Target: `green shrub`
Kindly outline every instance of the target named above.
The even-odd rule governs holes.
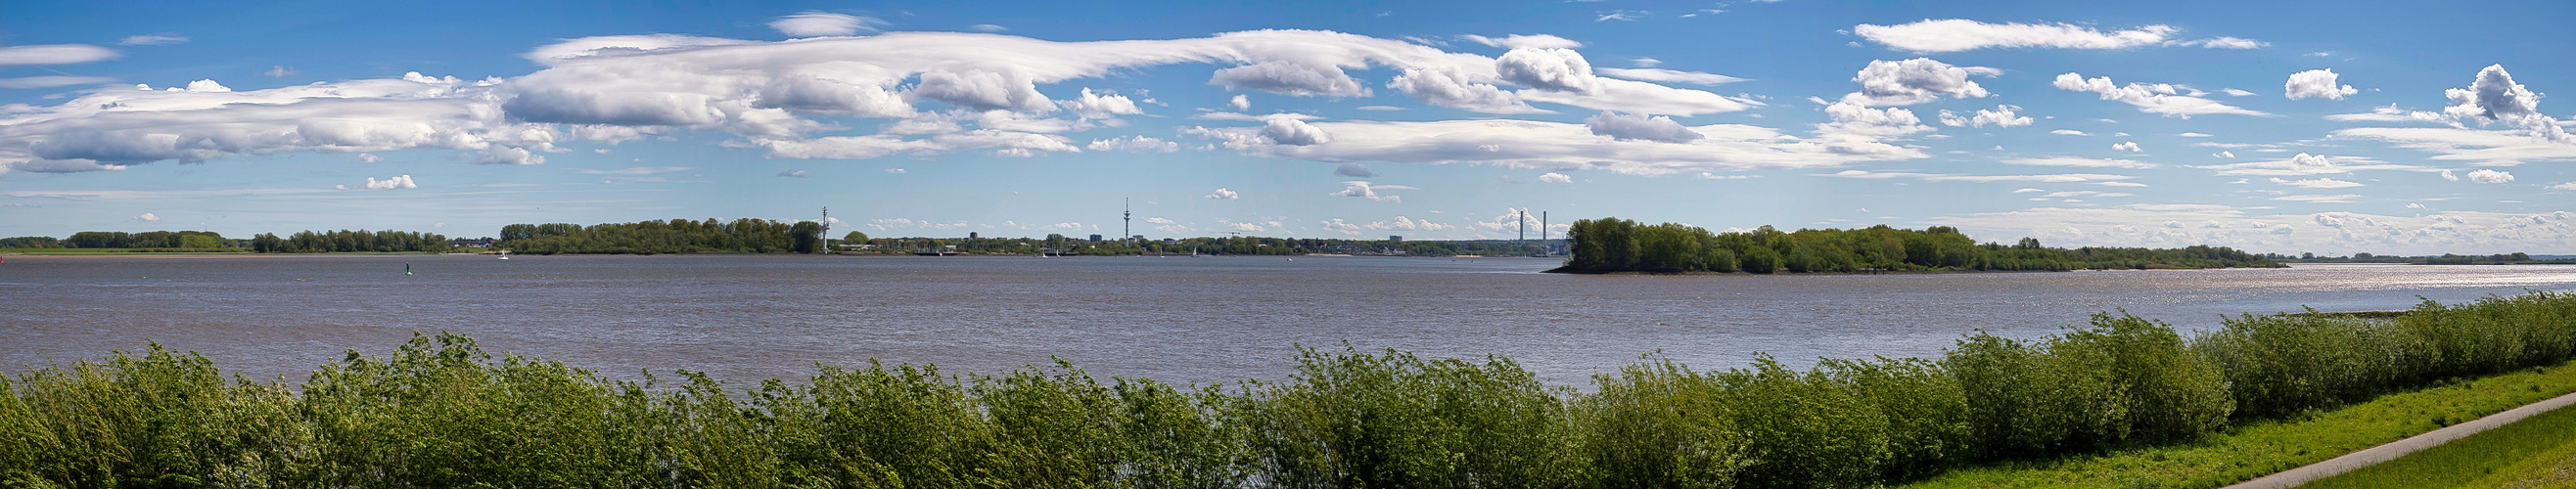
[[[496,363],[468,337],[442,333],[434,337],[417,335],[388,358],[374,359],[352,352],[340,364],[326,365],[305,384],[299,414],[317,432],[311,452],[320,470],[306,475],[323,485],[564,486],[598,484],[637,476],[618,462],[638,460],[634,422],[611,419],[609,384],[590,373],[554,362],[507,355]]]
[[[1597,393],[1579,398],[1577,412],[1582,428],[1581,453],[1594,464],[1594,481],[1599,487],[1670,488],[1732,488],[1736,472],[1746,463],[1726,421],[1729,415],[1714,380],[1661,357],[1651,362],[1624,366],[1619,374],[1596,376]]]
[[[1220,386],[1210,386],[1193,393],[1150,380],[1119,379],[1112,387],[1119,400],[1115,413],[1120,421],[1120,433],[1132,447],[1133,457],[1118,465],[1119,480],[1140,487],[1167,488],[1233,488],[1255,473],[1248,426],[1234,417],[1246,403],[1243,399],[1227,395]]]
[[[1980,332],[1960,341],[1944,358],[1942,366],[1957,377],[1967,404],[1970,429],[1982,456],[1995,457],[2039,455],[2080,448],[2087,440],[2101,437],[2112,419],[2125,419],[2125,408],[2112,400],[2109,386],[2080,371],[2046,349]]]
[[[1572,482],[1586,465],[1571,448],[1576,441],[1560,397],[1542,386],[1533,375],[1506,359],[1490,359],[1482,365],[1451,359],[1425,361],[1400,351],[1374,355],[1350,351],[1335,354],[1304,348],[1296,375],[1288,383],[1256,385],[1247,416],[1255,447],[1274,484],[1289,487],[1417,487],[1558,486]]]
[[[2224,371],[2239,418],[2275,417],[2315,409],[2323,409],[2361,400],[2412,381],[2406,366],[2429,364],[2436,353],[2426,348],[2417,337],[2386,322],[2313,316],[2281,316],[2259,317],[2248,315],[2226,319],[2221,329],[2199,335],[2192,342],[2197,353]]]
[[[1878,469],[1878,477],[1889,480],[1899,480],[1932,474],[1975,455],[1967,401],[1958,379],[1933,362],[1912,358],[1892,360],[1881,357],[1874,361],[1827,359],[1820,361],[1817,370],[1831,379],[1852,389],[1861,404],[1874,408],[1887,418],[1886,437],[1887,457]]]
[[[1746,462],[1738,477],[1742,487],[1809,487],[1819,485],[1855,485],[1875,480],[1889,457],[1889,419],[1872,403],[1865,402],[1848,386],[1823,373],[1803,374],[1786,369],[1766,355],[1756,357],[1754,368],[1734,370],[1715,375],[1716,384],[1723,389],[1729,416],[1727,421],[1740,442]]]
[[[777,417],[782,460],[793,484],[796,480],[823,481],[854,487],[902,485],[936,487],[966,486],[980,475],[973,470],[982,451],[992,446],[992,433],[965,387],[954,378],[941,376],[935,367],[905,365],[891,370],[874,361],[864,370],[848,370],[825,364],[807,387],[791,387],[772,381],[755,396],[755,407]]]
[[[2125,437],[2148,441],[2167,441],[2188,439],[2215,429],[2225,422],[2235,407],[2222,374],[2211,364],[2193,354],[2179,335],[2167,325],[2126,314],[2096,313],[2089,328],[2068,332],[2051,345],[2056,353],[2084,360],[2082,368],[2096,374],[2106,374],[2120,403],[2128,426],[2114,430],[2125,433]],[[2089,364],[2106,359],[2106,364]],[[2115,438],[2103,441],[2114,442],[2123,440]],[[2068,354],[2079,349],[2083,354]]]

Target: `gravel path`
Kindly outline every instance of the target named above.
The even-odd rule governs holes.
[[[2534,403],[2471,421],[2432,431],[2313,464],[2228,486],[2221,489],[2285,489],[2401,457],[2405,455],[2490,429],[2510,424],[2522,419],[2576,403],[2576,394],[2569,394]]]

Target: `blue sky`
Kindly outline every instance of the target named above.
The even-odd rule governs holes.
[[[62,235],[85,230],[211,229],[231,236],[310,229],[400,229],[486,237],[507,223],[727,218],[813,219],[828,205],[836,228],[886,236],[1117,234],[1122,200],[1133,199],[1137,235],[1452,238],[1513,237],[1516,210],[1547,211],[1554,225],[1601,215],[1712,228],[1954,225],[1985,241],[2035,236],[2052,245],[2223,245],[2270,253],[2576,253],[2575,104],[2546,96],[2576,89],[2569,2],[2504,2],[2463,10],[2417,4],[2165,2],[2150,8],[2077,2],[1863,3],[1787,0],[1774,2],[1623,2],[1317,3],[1288,8],[1202,2],[573,4],[556,6],[280,2],[261,5],[14,2],[0,8],[0,235]]]

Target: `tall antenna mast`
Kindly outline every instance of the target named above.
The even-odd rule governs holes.
[[[1131,239],[1132,235],[1132,198],[1126,198],[1122,215],[1122,235],[1118,238],[1123,241]]]
[[[831,250],[828,244],[830,241],[830,220],[828,216],[828,206],[822,208],[822,217],[821,221],[822,229],[822,242],[826,244],[824,251],[828,254]]]
[[[1544,246],[1544,242],[1548,240],[1548,224],[1547,211],[1542,211],[1542,246]]]
[[[1526,236],[1526,210],[1522,209],[1517,212],[1517,222],[1519,231],[1518,240],[1523,241],[1525,246]]]

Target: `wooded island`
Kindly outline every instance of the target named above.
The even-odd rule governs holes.
[[[1862,229],[1804,229],[1785,233],[1768,226],[1745,232],[1713,233],[1701,228],[1675,223],[1645,225],[1623,218],[1577,220],[1567,233],[1571,254],[1565,266],[1548,271],[1559,273],[1642,273],[1741,272],[1764,274],[1785,270],[1797,273],[1883,271],[2063,271],[2083,269],[2124,269],[2278,267],[2286,266],[2264,257],[2224,247],[2195,246],[2173,249],[2086,247],[2072,249],[2043,247],[2035,238],[2022,238],[2017,244],[1977,243],[1951,226],[1934,226],[1924,230],[1898,229],[1883,225]]]

